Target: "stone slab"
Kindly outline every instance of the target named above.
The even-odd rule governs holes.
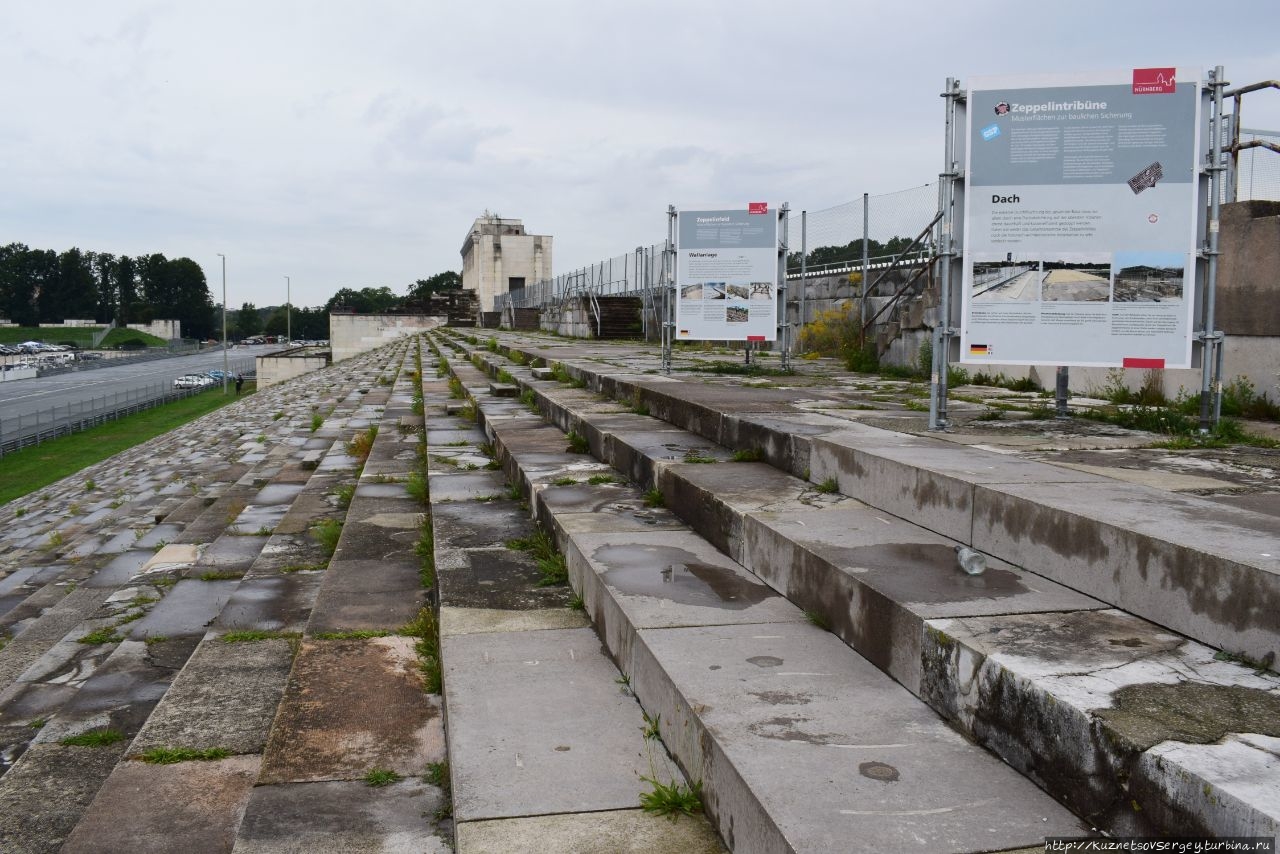
[[[1275,766],[1275,756],[1250,758],[1233,737],[1253,734],[1280,737],[1280,677],[1223,659],[1210,649],[1127,613],[1107,610],[1069,613],[995,616],[930,621],[922,656],[927,700],[947,719],[1053,793],[1094,824],[1122,835],[1245,835],[1280,818],[1274,779],[1260,789],[1256,769]],[[1177,750],[1178,743],[1200,745],[1198,750]]]
[[[117,766],[63,846],[61,854],[100,854],[105,851],[135,852],[230,851],[235,840],[236,831],[256,779],[261,759],[256,756],[237,756],[218,761],[196,761],[170,765],[150,765],[140,762],[124,762]]]
[[[211,628],[217,631],[250,630],[301,633],[305,628],[317,596],[323,575],[320,570],[292,572],[288,574],[262,577],[247,577],[241,581],[227,601]]]
[[[719,854],[726,850],[705,819],[683,817],[674,822],[634,809],[463,822],[456,827],[456,849],[459,854],[527,854],[534,851],[544,854],[584,854],[588,852],[607,852],[611,854]]]
[[[1280,519],[1194,498],[1111,481],[1103,484],[1004,484],[979,487],[975,492],[973,546],[1017,565],[1032,567],[1049,578],[1213,646],[1257,660],[1280,660],[1280,550]]]
[[[956,557],[956,542],[878,510],[836,507],[827,509],[750,514],[744,522],[745,566],[804,611],[820,615],[838,637],[918,694],[923,621],[934,617],[1099,609],[1106,604],[991,557],[985,573],[972,577],[959,569]]]
[[[178,582],[143,618],[128,625],[126,631],[129,638],[136,640],[144,640],[150,637],[202,636],[217,617],[239,584],[238,580],[207,581],[192,579],[187,579]]]
[[[262,753],[293,661],[290,641],[281,639],[231,643],[210,639],[201,644],[155,708],[130,748],[131,755],[139,755],[154,747],[178,747],[201,749],[220,747],[236,754]]]
[[[1106,478],[971,448],[959,447],[938,440],[864,427],[857,430],[841,431],[813,438],[811,445],[810,478],[815,483],[834,480],[840,492],[961,542],[969,542],[973,523],[975,486],[982,484],[1064,484],[1068,483],[1107,484]]]
[[[451,849],[427,820],[443,803],[439,790],[413,777],[384,787],[371,787],[361,782],[322,782],[280,785],[261,785],[254,788],[237,835],[234,854],[449,854]]]
[[[437,552],[436,572],[440,603],[453,607],[511,610],[528,610],[561,607],[566,606],[572,593],[566,585],[541,586],[543,576],[534,558],[525,553],[501,547],[443,552]]]
[[[441,637],[494,632],[518,632],[554,629],[588,628],[592,625],[584,612],[563,608],[513,611],[498,609],[443,606],[439,613]]]
[[[124,751],[125,742],[106,747],[66,747],[54,744],[32,745],[0,780],[0,849],[9,854],[50,854],[57,851],[86,810]]]
[[[432,504],[445,501],[466,501],[493,496],[505,496],[507,489],[506,483],[502,475],[497,472],[481,472],[464,473],[442,473],[432,472],[428,478]]]
[[[837,638],[803,622],[767,626],[721,626],[641,631],[630,673],[632,687],[651,715],[660,715],[663,739],[693,776],[715,793],[713,822],[732,850],[815,852],[845,851],[954,852],[990,851],[1040,844],[1046,835],[1080,835],[1088,829],[1047,795],[984,750],[969,743],[896,682],[847,650]]]
[[[863,503],[837,494],[822,494],[811,483],[791,476],[765,462],[726,464],[674,464],[664,468],[658,478],[657,486],[663,493],[666,505],[691,527],[734,560],[743,561],[743,516],[748,513],[811,510],[834,506],[863,507]]]
[[[303,641],[266,746],[261,783],[305,782],[358,779],[374,768],[390,769],[407,776],[421,774],[428,764],[444,758],[444,738],[438,698],[425,694],[411,638],[386,637],[356,640]]]
[[[620,689],[615,666],[601,652],[598,638],[589,628],[530,632],[456,635],[441,639],[449,706],[449,752],[453,782],[454,814],[457,821],[629,808],[636,806],[643,785],[638,777],[648,773],[640,710],[631,696]]]

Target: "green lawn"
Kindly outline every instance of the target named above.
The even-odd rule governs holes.
[[[31,340],[54,344],[62,342],[74,342],[83,349],[91,346],[93,335],[101,331],[102,327],[19,327],[0,327],[0,344],[16,344]]]
[[[233,394],[223,395],[219,387],[215,386],[199,394],[113,421],[85,431],[67,436],[0,457],[0,505],[33,492],[115,454],[175,428],[239,399]],[[250,384],[241,398],[246,397],[254,388]]]

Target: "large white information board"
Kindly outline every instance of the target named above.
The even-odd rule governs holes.
[[[676,210],[676,340],[718,340],[771,341],[776,340],[779,254],[779,220],[777,211],[761,201],[736,208],[701,210]]]
[[[1158,368],[1190,367],[1201,137],[1201,71],[1188,68],[1151,68],[1086,74],[975,78],[969,81],[967,100],[966,178],[961,356],[963,362]]]

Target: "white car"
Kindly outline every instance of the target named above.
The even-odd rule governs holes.
[[[174,387],[182,389],[200,388],[213,383],[212,379],[206,375],[193,374],[189,374],[178,377],[174,382]]]

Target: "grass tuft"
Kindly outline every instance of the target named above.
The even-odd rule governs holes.
[[[231,755],[230,751],[225,748],[217,747],[200,749],[176,747],[156,747],[143,752],[140,757],[145,762],[151,764],[169,765],[189,761],[211,761],[223,759]]]
[[[701,796],[701,781],[696,782],[688,787],[675,780],[665,784],[652,777],[640,777],[643,781],[647,782],[653,787],[651,791],[641,793],[640,802],[642,809],[652,815],[669,817],[674,823],[682,815],[693,817],[702,811]]]
[[[331,557],[335,551],[341,535],[343,524],[342,520],[332,519],[326,519],[311,526],[311,532],[324,549],[327,555]]]
[[[114,633],[114,627],[106,627],[92,632],[83,636],[76,641],[79,643],[89,645],[102,645],[120,642],[124,638]]]
[[[240,643],[279,639],[293,640],[301,637],[300,633],[260,630],[236,630],[222,635],[220,639],[225,643]]]
[[[103,747],[117,743],[125,739],[125,735],[120,731],[109,729],[93,730],[64,738],[59,743],[65,746]]]
[[[587,439],[579,434],[575,431],[571,431],[566,436],[567,446],[566,450],[571,453],[586,454],[589,452],[589,444]]]

